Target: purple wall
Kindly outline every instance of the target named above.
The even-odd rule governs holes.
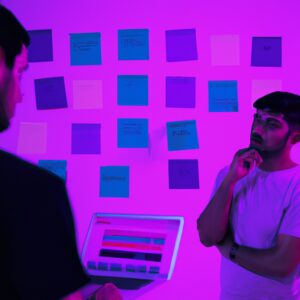
[[[273,88],[300,93],[299,77],[300,61],[299,57],[300,39],[298,24],[299,1],[252,1],[248,3],[239,0],[221,1],[178,0],[170,1],[146,1],[142,0],[110,1],[89,0],[83,1],[66,1],[8,0],[2,2],[15,13],[29,30],[52,29],[54,58],[53,62],[32,63],[23,80],[24,100],[18,107],[11,128],[1,136],[1,147],[15,153],[35,163],[42,159],[67,159],[67,184],[77,225],[79,248],[81,248],[93,212],[110,212],[173,215],[181,215],[185,217],[183,236],[172,280],[159,286],[140,298],[144,300],[157,299],[217,299],[219,291],[219,267],[220,257],[215,248],[205,248],[200,245],[196,229],[196,219],[208,202],[215,177],[219,169],[230,162],[235,152],[240,148],[248,146],[249,134],[253,112],[252,99]],[[102,66],[70,66],[69,33],[101,32]],[[144,74],[149,76],[149,107],[117,106],[117,75]],[[196,29],[198,60],[182,62],[166,62],[165,31],[173,29],[192,29]],[[118,29],[149,29],[150,60],[142,61],[118,61]],[[37,110],[34,87],[34,79],[64,76],[68,103],[68,108],[49,110]],[[150,149],[117,149],[117,118],[148,118]],[[109,165],[130,166],[130,198],[99,198],[100,167]],[[196,108],[165,108],[165,76],[179,76],[196,77]],[[168,181],[168,159],[197,159],[199,164],[200,189],[169,190]],[[197,120],[197,129],[200,149],[180,151],[167,151],[166,121]],[[209,112],[208,85],[209,80],[238,80],[238,112]],[[101,123],[101,154],[81,155],[71,154],[71,133],[72,123]],[[251,48],[253,36],[264,37],[282,37],[282,67],[251,67]],[[91,110],[74,109],[72,80],[102,80],[103,92],[103,108]],[[45,153],[30,154],[18,149],[21,122],[47,123],[46,149]],[[296,146],[292,156],[300,164],[300,146]],[[23,137],[28,144],[33,137],[28,134]],[[230,35],[225,41],[215,35]]]

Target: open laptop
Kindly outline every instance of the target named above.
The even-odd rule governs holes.
[[[171,216],[120,214],[95,213],[92,218],[84,244],[82,254],[82,261],[86,270],[93,282],[100,285],[109,282],[114,283],[118,288],[128,290],[136,290],[152,282],[157,279],[162,280],[168,280],[171,278],[174,268],[182,234],[184,221],[183,217]]]

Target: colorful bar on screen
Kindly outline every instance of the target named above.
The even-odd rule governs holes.
[[[163,249],[162,246],[156,245],[152,245],[138,244],[122,242],[108,241],[103,241],[102,244],[103,247],[115,247],[132,249],[141,250],[156,251],[160,251],[161,253]]]
[[[127,251],[115,250],[103,249],[101,250],[100,251],[99,256],[104,257],[121,258],[126,259],[130,259],[148,261],[161,262],[162,256],[161,254],[151,253],[135,252]]]
[[[150,244],[151,242],[151,238],[140,237],[126,236],[110,236],[106,235],[103,237],[103,241],[119,241],[130,242],[137,243]]]
[[[165,240],[166,236],[167,235],[162,233],[144,232],[138,231],[120,230],[105,230],[104,235],[105,236],[122,236],[135,237],[148,238],[157,239],[161,239]]]

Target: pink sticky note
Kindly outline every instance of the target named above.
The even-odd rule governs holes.
[[[31,154],[37,154],[46,153],[47,143],[47,123],[30,123],[20,122],[19,136],[17,150],[18,153]]]
[[[269,93],[276,91],[281,91],[282,89],[282,81],[280,80],[252,80],[252,93],[251,100],[252,98],[252,103],[259,98]]]
[[[102,109],[103,107],[102,81],[100,80],[74,80],[73,83],[73,108],[76,109]]]
[[[240,65],[240,46],[239,35],[211,35],[211,62],[213,66],[235,66]]]

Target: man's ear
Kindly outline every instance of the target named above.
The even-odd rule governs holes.
[[[4,51],[0,46],[0,64],[3,64],[5,61],[5,55]]]

